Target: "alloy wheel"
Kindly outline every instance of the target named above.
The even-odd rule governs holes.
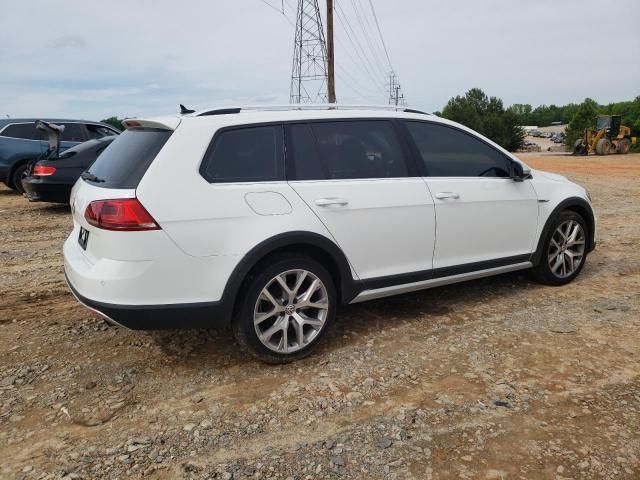
[[[279,353],[288,354],[301,350],[313,342],[324,326],[329,312],[329,299],[327,289],[321,280],[311,272],[301,269],[296,269],[283,272],[271,279],[261,291],[255,304],[253,322],[256,333],[261,343],[270,350]]]
[[[554,232],[551,238],[548,253],[548,263],[551,271],[557,278],[566,278],[572,275],[580,266],[584,259],[585,245],[586,237],[582,226],[576,220],[566,220],[559,225]]]

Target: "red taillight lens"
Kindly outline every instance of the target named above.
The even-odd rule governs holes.
[[[127,231],[158,230],[160,228],[153,218],[136,198],[130,199],[120,199],[100,200],[91,202],[87,207],[85,213],[85,219],[92,225],[102,229],[111,230]]]
[[[56,172],[56,168],[52,166],[36,165],[35,165],[32,172],[32,175],[37,176],[48,176],[52,175]]]

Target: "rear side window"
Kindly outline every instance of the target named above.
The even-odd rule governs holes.
[[[215,136],[205,155],[200,171],[203,177],[211,183],[270,181],[284,180],[284,154],[282,125],[270,125],[268,126],[244,127],[224,130]]]
[[[85,132],[82,124],[76,123],[61,123],[65,127],[62,133],[61,138],[62,141],[79,142],[83,142],[87,140]]]
[[[416,144],[429,176],[438,177],[509,177],[509,162],[503,154],[482,141],[467,133],[451,127],[425,122],[407,122],[408,129]]]
[[[311,123],[307,126],[303,125],[294,125],[291,129],[291,144],[293,149],[295,177],[298,180],[352,179],[408,177],[409,173],[402,149],[393,126],[388,120],[371,120],[355,121],[346,121],[324,122]]]
[[[172,134],[170,130],[151,128],[131,128],[121,134],[110,144],[87,171],[95,177],[91,180],[84,180],[97,186],[109,188],[131,189],[136,188],[146,171]]]
[[[99,139],[104,137],[117,135],[116,132],[104,126],[99,125],[87,124],[86,126],[89,135],[89,139]]]
[[[37,130],[34,123],[25,123],[23,124],[13,124],[8,126],[2,131],[1,135],[7,137],[31,140],[40,140],[44,138],[41,133],[41,132]]]

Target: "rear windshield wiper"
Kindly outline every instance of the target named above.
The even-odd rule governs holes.
[[[89,172],[83,172],[81,175],[81,179],[86,180],[92,182],[100,183],[105,182],[105,180],[100,178]]]

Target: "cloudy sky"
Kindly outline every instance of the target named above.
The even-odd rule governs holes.
[[[256,103],[288,103],[294,36],[295,0],[112,0],[105,2],[81,0],[0,0],[0,116],[60,116],[99,119],[113,115],[124,117],[176,112],[178,103],[199,108],[222,105]],[[602,103],[624,100],[640,95],[640,26],[640,1],[620,0],[611,8],[596,0],[460,0],[447,2],[432,0],[372,0],[392,64],[410,105],[429,111],[440,110],[449,98],[477,86],[506,103],[557,104],[582,101],[587,95]],[[344,103],[386,103],[384,74],[389,68],[367,0],[336,0],[337,101]]]

